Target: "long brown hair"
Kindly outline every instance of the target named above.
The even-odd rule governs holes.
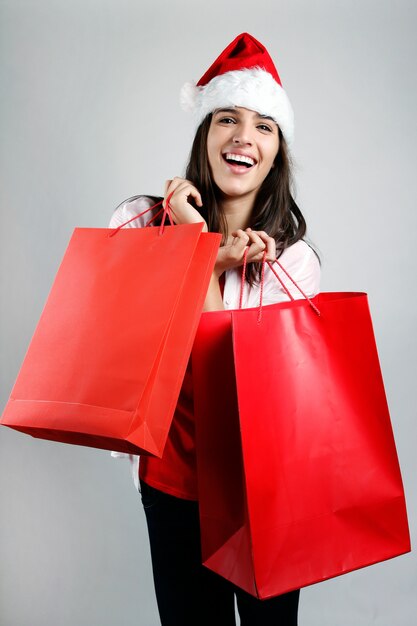
[[[279,128],[279,150],[273,167],[264,180],[257,194],[251,217],[250,227],[254,230],[263,230],[276,240],[278,256],[286,248],[304,237],[306,230],[306,222],[291,193],[291,188],[293,183],[292,172],[292,165],[286,142]],[[202,195],[203,207],[198,209],[206,221],[209,231],[221,233],[225,242],[228,235],[226,218],[222,210],[220,201],[221,193],[212,178],[208,160],[207,145],[208,132],[211,124],[212,114],[208,114],[197,130],[191,150],[185,177],[193,183]],[[260,278],[261,267],[259,263],[252,263],[247,266],[246,278],[251,285]]]

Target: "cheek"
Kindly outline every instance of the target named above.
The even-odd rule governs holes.
[[[267,153],[267,161],[269,164],[270,168],[274,166],[275,160],[278,154],[279,149],[279,145],[277,141],[274,145],[270,146],[269,145],[269,149]]]
[[[208,163],[211,175],[214,181],[217,183],[219,182],[219,178],[222,174],[221,152],[222,152],[221,146],[221,142],[218,141],[218,137],[212,135],[207,141],[207,153]]]
[[[207,149],[208,153],[212,158],[219,151],[221,144],[221,135],[214,129],[210,129],[207,138]]]
[[[212,168],[213,164],[213,151],[211,146],[209,142],[207,144],[207,156],[209,167]]]
[[[207,152],[208,162],[211,169],[213,167],[216,151],[215,144],[213,136],[209,134],[209,135],[207,139]]]

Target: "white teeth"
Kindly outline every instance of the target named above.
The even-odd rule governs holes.
[[[236,154],[232,153],[226,153],[224,156],[227,161],[231,160],[234,161],[239,162],[246,163],[251,166],[255,164],[255,160],[250,157],[243,155]]]

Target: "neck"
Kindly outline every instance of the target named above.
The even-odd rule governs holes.
[[[227,222],[229,233],[236,231],[238,229],[247,229],[250,225],[250,220],[254,204],[254,197],[224,197],[221,201],[221,206]]]

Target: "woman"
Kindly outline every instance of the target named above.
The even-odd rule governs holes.
[[[306,228],[305,221],[291,194],[291,175],[288,148],[293,136],[293,111],[267,49],[245,32],[236,38],[220,55],[195,87],[188,85],[183,90],[183,103],[196,114],[199,123],[185,177],[166,181],[164,203],[168,200],[174,221],[179,224],[204,221],[204,230],[220,232],[223,236],[204,306],[205,311],[238,308],[242,267],[246,255],[246,279],[248,286],[244,293],[243,307],[257,306],[259,299],[261,262],[264,257],[271,262],[278,255],[289,273],[309,297],[319,291],[319,264],[315,253],[303,240]],[[149,531],[156,594],[162,625],[193,626],[206,624],[235,625],[234,598],[235,594],[242,626],[297,625],[299,590],[262,601],[233,586],[201,565],[191,366],[188,366],[163,458],[142,457],[139,471],[142,497]],[[154,204],[157,198],[137,195],[118,206],[109,226],[117,227]],[[263,289],[263,303],[268,304],[288,300],[288,295],[266,266]],[[150,217],[145,215],[130,223],[131,227],[144,226]],[[295,299],[299,293],[288,280],[287,288]],[[137,480],[136,459],[131,458]]]

